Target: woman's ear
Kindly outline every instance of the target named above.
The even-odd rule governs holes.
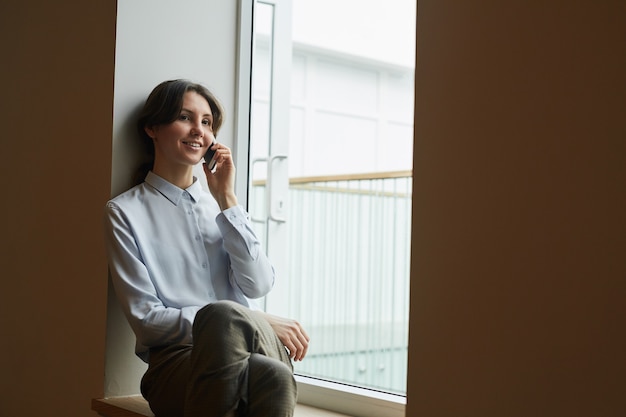
[[[144,130],[148,136],[154,140],[156,139],[156,127],[151,127],[148,126],[144,127]]]

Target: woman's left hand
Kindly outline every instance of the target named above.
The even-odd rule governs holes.
[[[295,361],[299,361],[303,360],[307,353],[310,339],[300,323],[294,320],[272,315],[267,313],[263,313],[265,317],[283,344],[289,350],[289,356]]]
[[[222,211],[238,204],[234,190],[235,176],[236,169],[232,157],[231,149],[220,143],[215,142],[211,148],[216,151],[214,158],[216,162],[216,166],[213,171],[209,170],[207,163],[203,163],[203,168],[206,176],[209,189],[211,193],[218,203]]]

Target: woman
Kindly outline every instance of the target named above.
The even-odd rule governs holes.
[[[249,300],[265,296],[273,286],[274,270],[263,251],[234,192],[235,168],[230,149],[214,140],[223,120],[222,106],[204,86],[183,80],[161,82],[150,94],[138,121],[140,134],[149,146],[153,160],[152,168],[143,182],[108,202],[105,211],[105,236],[110,269],[116,293],[136,337],[136,354],[150,365],[141,382],[141,390],[157,417],[176,416],[291,416],[295,405],[296,391],[291,360],[302,360],[307,353],[309,338],[297,321],[281,318],[251,309]],[[193,174],[193,167],[200,162],[209,149],[215,152],[213,170],[203,165],[210,193],[204,191]]]

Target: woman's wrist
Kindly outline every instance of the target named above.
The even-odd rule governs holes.
[[[225,195],[219,197],[221,198],[216,199],[220,208],[221,212],[227,209],[235,206],[238,205],[238,201],[236,195],[234,194],[227,194]]]

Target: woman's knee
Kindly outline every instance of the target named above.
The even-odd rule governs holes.
[[[265,385],[270,386],[279,391],[295,389],[295,381],[292,369],[280,360],[268,357],[262,354],[256,353],[252,353],[249,359],[249,377],[256,383],[261,383]]]
[[[214,331],[227,330],[232,326],[232,322],[237,318],[245,315],[245,307],[235,302],[226,300],[221,300],[207,305],[198,311],[194,320],[194,331],[207,327]]]

